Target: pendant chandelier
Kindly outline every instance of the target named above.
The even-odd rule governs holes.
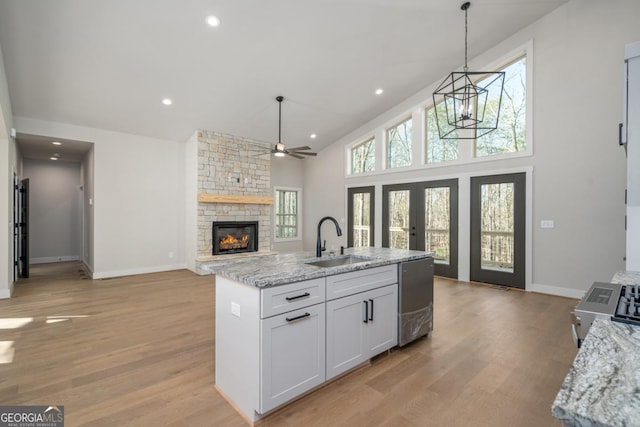
[[[436,119],[440,139],[473,139],[478,138],[489,133],[497,128],[505,76],[505,72],[496,72],[468,71],[467,60],[468,43],[467,38],[467,11],[470,6],[470,2],[464,2],[461,7],[465,14],[465,55],[463,72],[452,72],[440,85],[433,94]]]

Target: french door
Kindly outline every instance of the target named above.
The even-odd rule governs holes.
[[[347,247],[365,247],[374,246],[375,206],[375,186],[366,187],[348,188],[348,216],[349,220],[348,224]]]
[[[383,196],[382,247],[422,250],[434,253],[435,274],[439,276],[458,278],[458,179],[452,179],[402,184],[398,184],[383,186]]]
[[[525,289],[525,229],[526,177],[525,173],[510,174],[476,177],[471,178],[471,241],[470,280]]]

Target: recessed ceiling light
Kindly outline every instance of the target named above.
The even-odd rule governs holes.
[[[316,133],[310,135],[311,140],[312,139],[314,139],[318,136],[315,134]]]
[[[51,160],[57,161],[59,159],[56,157],[50,157],[50,161]]]
[[[206,20],[207,24],[212,27],[217,27],[219,26],[221,22],[219,18],[213,15],[211,15],[206,18]]]
[[[62,143],[58,141],[53,141],[52,144],[58,146],[62,145]]]
[[[384,91],[384,90],[380,88],[376,90],[375,93],[377,95],[381,95]]]
[[[166,106],[172,105],[172,100],[168,98],[164,98],[162,101],[162,105],[163,104]]]

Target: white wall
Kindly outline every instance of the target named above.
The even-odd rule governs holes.
[[[186,141],[184,148],[184,166],[185,170],[184,195],[184,213],[185,217],[184,234],[185,259],[187,267],[191,271],[196,272],[196,261],[198,249],[197,235],[198,231],[198,215],[197,211],[198,207],[197,197],[198,187],[198,130]]]
[[[15,117],[15,127],[21,132],[37,135],[55,135],[60,138],[85,141],[94,143],[94,195],[93,199],[94,229],[94,278],[99,278],[185,268],[184,227],[184,151],[182,142],[168,141],[109,131],[19,117]]]
[[[14,139],[10,137],[10,130],[13,126],[12,110],[10,100],[2,52],[0,47],[0,298],[9,298],[13,288],[13,267],[14,263],[13,246],[13,175],[18,172],[18,155]]]
[[[29,243],[30,263],[35,264],[40,263],[75,260],[79,260],[81,255],[81,229],[82,225],[81,212],[81,172],[79,163],[59,162],[25,159],[23,165],[23,178],[29,178]]]
[[[314,196],[307,198],[305,218],[308,224],[327,214],[342,218],[346,216],[346,187],[364,185],[388,183],[436,179],[513,170],[533,170],[530,239],[532,251],[529,255],[530,271],[527,289],[569,296],[580,297],[593,281],[609,281],[617,270],[625,269],[623,259],[625,251],[624,217],[625,153],[617,144],[617,126],[622,114],[622,73],[624,45],[640,38],[637,18],[640,14],[640,3],[635,0],[618,0],[614,2],[600,2],[593,0],[573,0],[493,48],[470,61],[470,69],[483,68],[533,39],[533,156],[513,159],[383,174],[369,177],[345,178],[344,154],[346,145],[359,141],[384,124],[428,103],[437,82],[433,82],[419,93],[323,150],[305,169],[305,192]],[[305,249],[312,249],[315,242],[315,228],[305,227]],[[469,240],[467,220],[461,211],[460,240]],[[539,229],[541,219],[554,219],[556,229]],[[380,228],[381,198],[376,196],[376,222]],[[461,184],[460,206],[468,206],[468,195]],[[466,268],[463,261],[469,257],[466,250],[460,253],[461,269]],[[332,231],[322,233],[329,243],[332,239]],[[346,239],[339,239],[333,244],[340,244]]]
[[[95,193],[94,186],[94,149],[92,146],[83,160],[81,167],[81,177],[83,189],[83,219],[82,219],[84,231],[83,236],[82,260],[91,275],[93,275],[94,265],[94,216],[93,201]]]
[[[271,162],[271,178],[272,192],[277,187],[283,187],[304,188],[304,168],[308,163],[308,159],[297,159],[290,157],[272,157]],[[298,240],[278,242],[274,241],[275,237],[275,222],[274,220],[272,234],[272,250],[279,253],[296,252],[303,250],[303,236]],[[301,231],[313,226],[304,222],[304,213],[306,210],[306,204],[307,194],[303,188],[301,206],[302,214],[300,218],[302,222],[301,227]]]

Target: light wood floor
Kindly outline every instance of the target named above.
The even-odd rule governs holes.
[[[214,389],[214,278],[197,276],[187,270],[94,281],[86,279],[76,262],[33,266],[32,278],[16,283],[15,296],[9,300],[0,300],[0,361],[0,405],[17,404],[64,405],[67,426],[245,426],[243,420]],[[568,312],[577,304],[575,300],[439,279],[435,282],[435,331],[430,339],[423,339],[378,358],[368,367],[355,371],[267,417],[263,426],[561,426],[551,415],[551,405],[577,351],[571,341]],[[17,318],[33,319],[18,327]]]

